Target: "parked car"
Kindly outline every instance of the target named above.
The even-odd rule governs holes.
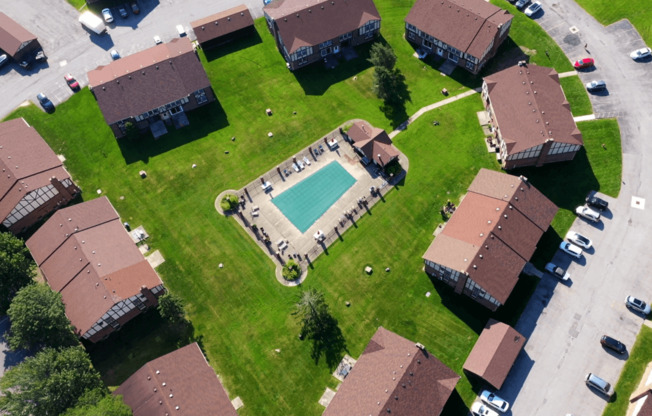
[[[588,205],[583,205],[585,206],[581,206],[577,207],[575,211],[577,215],[582,217],[593,222],[599,222],[600,220],[600,214],[587,206]]]
[[[652,49],[648,47],[645,47],[634,51],[630,53],[630,57],[634,60],[636,60],[646,58],[652,55]]]
[[[176,24],[176,29],[180,37],[182,37],[186,36],[186,32],[184,26],[180,24],[178,24],[177,26]]]
[[[43,93],[38,93],[37,98],[40,104],[46,112],[50,113],[54,111],[55,110],[55,106],[54,105],[48,97]]]
[[[121,5],[118,9],[119,14],[123,19],[128,17],[128,12],[125,6]]]
[[[550,262],[545,265],[545,270],[557,278],[563,281],[569,280],[570,276],[570,275],[567,271],[551,262]]]
[[[606,89],[606,85],[605,81],[601,80],[593,80],[585,85],[588,92],[595,92],[604,90]]]
[[[75,90],[79,89],[80,86],[77,80],[69,73],[65,75],[64,78],[69,87],[73,90]]]
[[[590,206],[598,209],[602,211],[608,208],[608,202],[596,196],[594,192],[592,191],[587,196],[585,200],[586,204]]]
[[[110,55],[113,60],[116,60],[121,58],[120,54],[117,52],[118,51],[114,49],[110,51]]]
[[[493,408],[503,413],[507,412],[510,406],[508,402],[498,396],[494,393],[487,390],[481,391],[480,398],[481,400]]]
[[[600,340],[601,345],[606,348],[613,350],[619,354],[623,354],[626,352],[626,348],[624,344],[617,340],[613,338],[606,335],[603,335]]]
[[[559,248],[566,253],[576,258],[581,258],[583,253],[581,249],[575,245],[571,243],[563,241],[560,245]]]
[[[9,59],[7,55],[6,54],[2,54],[1,56],[0,54],[0,67],[7,63]]]
[[[628,308],[646,315],[650,313],[651,309],[650,305],[643,301],[639,299],[632,296],[628,296],[625,300],[625,303]]]
[[[130,2],[130,6],[132,10],[133,14],[137,15],[138,14],[140,13],[140,9],[136,1],[135,0]]]
[[[474,402],[471,407],[471,411],[473,415],[478,416],[499,416],[499,414],[481,402]]]
[[[614,391],[610,383],[592,373],[588,373],[585,378],[585,382],[588,386],[593,388],[610,398],[613,395]]]
[[[575,69],[582,69],[594,66],[594,59],[592,58],[586,58],[578,60],[577,59],[573,65]]]
[[[538,1],[536,1],[530,5],[525,11],[524,13],[527,17],[531,17],[540,11],[542,7],[542,4]]]
[[[104,8],[101,12],[104,19],[106,23],[110,23],[114,21],[114,19],[110,9],[108,8]]]
[[[574,231],[570,231],[566,234],[565,238],[569,241],[582,248],[586,249],[590,249],[592,245],[592,241],[588,238]]]
[[[153,38],[155,42],[156,45],[163,43],[162,42],[161,38],[157,35],[156,34]]]
[[[520,10],[527,5],[530,1],[531,0],[517,0],[515,4],[515,7]]]

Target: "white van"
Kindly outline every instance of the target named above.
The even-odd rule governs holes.
[[[176,28],[180,37],[182,37],[186,36],[186,32],[183,26],[184,25],[178,24],[180,25],[176,25]]]
[[[95,15],[89,11],[84,11],[80,16],[78,20],[83,26],[94,33],[100,35],[106,32],[107,30],[106,26],[100,17]]]

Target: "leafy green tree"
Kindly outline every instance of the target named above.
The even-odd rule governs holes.
[[[8,309],[8,314],[11,324],[8,342],[11,349],[29,349],[47,347],[55,348],[74,345],[78,342],[68,319],[65,314],[65,308],[60,294],[53,291],[45,284],[32,284],[19,290]]]
[[[397,58],[389,44],[384,44],[379,42],[375,42],[370,49],[370,56],[369,61],[377,68],[385,68],[390,71],[394,69],[396,62]]]
[[[123,401],[121,396],[114,396],[110,394],[104,389],[96,389],[87,392],[80,397],[75,407],[67,410],[62,416],[132,416],[132,410]]]
[[[32,259],[29,251],[22,240],[7,231],[0,234],[0,315],[5,313],[13,297],[18,290],[32,282],[35,272],[35,264]]]
[[[326,303],[323,294],[313,289],[301,293],[298,300],[294,314],[298,317],[302,325],[301,332],[302,337],[312,340],[312,349],[311,356],[317,363],[322,355],[324,355],[328,366],[332,368],[338,364],[341,359],[342,352],[346,350],[346,343],[344,338],[338,325],[338,321],[330,314],[328,305]]]
[[[10,415],[25,416],[47,416],[58,415],[67,409],[76,405],[79,398],[86,392],[90,390],[101,388],[102,384],[99,373],[95,370],[87,354],[83,348],[78,346],[61,349],[47,348],[7,371],[0,381],[0,409]]]
[[[184,303],[182,299],[176,295],[168,292],[159,298],[158,310],[161,316],[162,317],[169,320],[170,322],[175,323],[181,322],[186,320],[185,317]]]

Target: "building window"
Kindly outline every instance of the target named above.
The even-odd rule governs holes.
[[[363,26],[359,28],[359,34],[362,35],[369,34],[373,35],[373,32],[379,29],[380,27],[380,20],[372,20],[368,22]]]
[[[468,61],[466,63],[466,68],[470,70],[474,70],[475,66],[474,62]]]
[[[290,60],[293,61],[300,61],[305,60],[306,56],[312,55],[313,51],[312,47],[302,47],[290,56]]]
[[[202,104],[207,102],[208,100],[206,96],[205,90],[202,89],[195,92],[194,94],[198,104]]]
[[[433,47],[433,43],[425,39],[423,39],[422,43],[424,47],[429,48],[427,49],[432,49]]]
[[[572,144],[566,143],[553,142],[549,150],[548,155],[553,155],[558,154],[575,152],[579,150],[581,146]]]
[[[326,48],[332,45],[332,40],[327,40],[329,41],[324,42],[319,45],[319,48],[322,49]]]
[[[506,160],[518,160],[539,157],[540,154],[543,146],[542,144],[537,146],[527,149],[524,151],[514,154],[508,156]]]

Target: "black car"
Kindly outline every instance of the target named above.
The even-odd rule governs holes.
[[[133,13],[136,15],[140,13],[140,9],[136,1],[134,0],[129,3]]]
[[[39,102],[45,111],[49,113],[53,112],[55,110],[55,106],[54,105],[48,97],[43,93],[38,93],[37,98]]]
[[[596,208],[602,211],[608,208],[608,202],[596,196],[592,193],[590,193],[586,198],[585,200],[588,205],[592,207]]]
[[[119,6],[118,10],[119,14],[123,19],[128,17],[128,13],[126,7],[124,6]]]
[[[626,352],[626,348],[624,344],[617,340],[606,335],[603,335],[600,341],[603,347],[610,349],[618,353],[619,354],[623,354]]]

